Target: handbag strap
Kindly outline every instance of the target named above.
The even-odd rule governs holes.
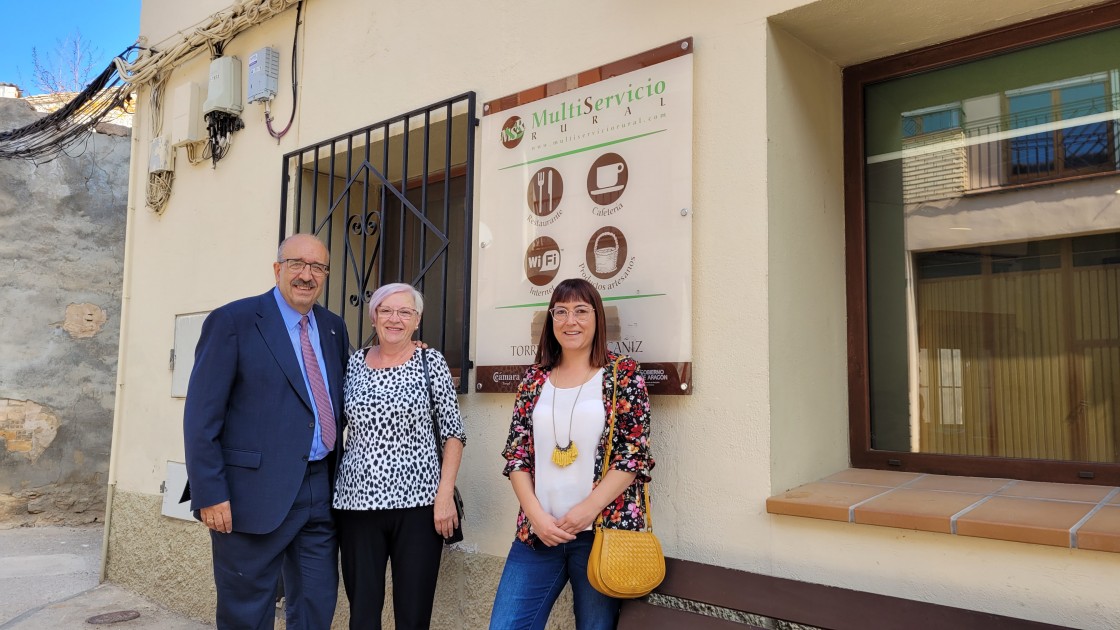
[[[440,468],[442,468],[443,456],[436,413],[433,389],[427,358],[427,348],[420,348],[425,385],[428,395],[433,434],[437,458]]]
[[[621,357],[613,363],[611,412],[608,421],[609,425],[608,438],[604,456],[604,461],[600,481],[605,477],[610,465],[611,459],[617,402],[617,384],[618,368]],[[651,505],[649,499],[648,484],[643,482],[643,500],[646,518],[646,530],[653,532]],[[602,510],[594,523],[596,528],[602,527]]]

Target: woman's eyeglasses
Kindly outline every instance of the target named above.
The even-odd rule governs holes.
[[[585,322],[589,320],[594,313],[594,309],[590,307],[580,306],[573,309],[569,309],[562,307],[555,307],[549,310],[554,320],[561,321],[565,321],[574,316],[575,320],[579,322]]]
[[[410,321],[419,313],[415,309],[405,308],[394,309],[387,307],[378,307],[375,311],[379,319],[387,320],[392,318],[394,314],[402,321]]]

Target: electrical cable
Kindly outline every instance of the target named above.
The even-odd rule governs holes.
[[[210,144],[208,140],[202,140],[198,141],[188,142],[183,145],[186,150],[188,162],[192,165],[196,165],[211,158]]]
[[[154,81],[159,74],[168,74],[175,68],[214,44],[224,44],[243,31],[262,23],[298,4],[302,0],[239,0],[229,7],[212,15],[189,33],[178,32],[179,41],[165,48],[148,47],[144,37],[113,59],[110,65],[81,92],[62,108],[26,126],[0,133],[0,159],[23,159],[44,163],[66,154],[68,148],[84,142],[95,127],[114,110],[123,106],[137,89]],[[138,52],[131,61],[128,54],[134,51]]]
[[[165,170],[149,172],[146,188],[146,205],[158,214],[162,214],[170,198],[171,190],[174,178],[173,164],[168,164]],[[149,119],[152,137],[157,138],[162,135],[163,123],[162,103],[167,80],[169,73],[156,75],[150,89],[149,100],[151,111]]]
[[[114,61],[70,101],[59,109],[25,126],[0,133],[0,159],[25,159],[40,163],[48,162],[66,153],[67,149],[84,142],[95,127],[114,110],[123,106],[131,97],[132,88],[118,75]],[[127,55],[136,48],[130,45],[117,59]]]
[[[29,125],[0,133],[0,159],[21,158],[43,164],[66,154],[68,148],[85,142],[95,127],[113,111],[126,105],[140,87],[151,83],[149,118],[154,139],[162,135],[164,87],[167,79],[175,68],[207,48],[218,57],[223,47],[241,32],[264,22],[297,4],[296,30],[298,38],[299,16],[302,0],[237,0],[233,5],[211,16],[188,34],[179,31],[180,41],[168,47],[151,48],[143,37],[116,57],[104,71],[66,105]],[[240,117],[222,112],[212,112],[206,116],[210,140],[187,145],[188,160],[193,164],[209,158],[214,165],[226,155],[232,143],[232,133],[245,127]],[[174,176],[172,151],[171,160],[164,170],[149,172],[146,190],[146,204],[158,214],[163,212],[170,198]],[[295,109],[295,39],[293,45],[293,120]],[[128,55],[137,50],[135,58],[129,62]],[[291,125],[291,119],[280,135],[284,134]]]
[[[183,38],[174,45],[158,50],[140,47],[141,53],[132,63],[118,58],[115,62],[122,77],[133,86],[148,84],[157,73],[179,65],[215,43],[227,42],[235,36],[251,27],[269,20],[297,4],[301,0],[242,0],[230,7],[212,15],[208,21],[188,34],[179,33]]]
[[[207,124],[207,128],[210,140],[209,142],[212,164],[215,168],[218,161],[223,159],[232,145],[232,134],[244,128],[244,124],[241,118],[234,114],[215,110],[204,115]]]
[[[271,123],[273,119],[271,118],[269,105],[271,101],[265,101],[265,117],[266,127],[271,137],[275,138],[278,145],[281,139],[288,131],[293,123],[297,105],[297,52],[298,36],[302,4],[302,0],[298,0],[296,7],[296,12],[292,51],[291,71],[292,93],[292,108],[289,120],[286,126],[278,132],[273,130]]]
[[[169,170],[149,173],[146,191],[146,205],[158,214],[162,214],[169,200],[174,177],[174,172]]]

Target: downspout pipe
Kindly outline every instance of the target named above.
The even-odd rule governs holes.
[[[135,116],[133,123],[132,145],[130,151],[130,166],[123,268],[121,305],[113,420],[108,471],[104,526],[101,554],[99,582],[106,582],[110,534],[112,522],[118,463],[121,457],[119,446],[123,414],[126,365],[126,349],[128,345],[132,279],[133,274],[132,263],[134,246],[137,199],[143,198],[137,191],[147,180],[139,158],[140,140],[136,131],[142,127],[136,124],[139,116]],[[138,99],[138,114],[146,101]]]

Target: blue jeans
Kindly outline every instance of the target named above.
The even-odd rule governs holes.
[[[590,585],[587,576],[587,563],[593,541],[593,531],[579,533],[575,540],[551,548],[539,542],[534,549],[516,539],[512,544],[498,588],[490,620],[490,630],[544,630],[555,601],[566,583],[571,582],[577,630],[615,630],[621,601],[601,594]]]

